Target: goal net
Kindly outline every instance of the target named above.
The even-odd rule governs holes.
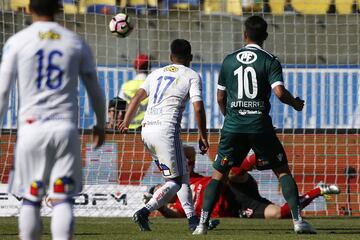
[[[293,94],[305,100],[306,106],[302,112],[297,112],[271,96],[271,115],[279,138],[285,147],[291,169],[301,193],[311,190],[321,182],[338,184],[342,194],[318,198],[304,210],[306,215],[360,215],[360,109],[360,93],[359,50],[360,43],[359,2],[325,0],[317,1],[299,0],[287,1],[271,0],[267,1],[255,0],[174,0],[158,1],[154,0],[140,1],[82,0],[78,1],[64,0],[64,10],[56,19],[63,25],[79,34],[91,45],[96,61],[100,84],[106,95],[107,102],[118,95],[122,85],[135,77],[133,62],[138,54],[145,54],[151,57],[151,64],[154,69],[169,63],[169,43],[176,38],[185,38],[191,42],[194,56],[192,67],[201,75],[203,82],[203,93],[211,148],[207,155],[196,154],[195,172],[209,177],[212,172],[211,162],[215,156],[223,119],[216,101],[217,79],[222,61],[226,55],[243,46],[243,22],[249,15],[256,14],[264,16],[268,23],[268,38],[263,48],[278,56],[283,65],[285,84]],[[108,129],[104,146],[96,151],[91,145],[92,129],[95,118],[83,85],[79,84],[79,129],[81,134],[84,192],[75,199],[75,208],[77,216],[129,216],[142,205],[142,196],[150,187],[163,181],[161,174],[142,144],[140,132],[135,130],[125,135]],[[14,159],[14,151],[16,138],[17,94],[14,88],[10,95],[8,111],[4,115],[0,139],[0,201],[2,206],[9,206],[0,210],[0,215],[18,215],[18,199],[6,193],[7,183]],[[28,25],[31,21],[26,5],[28,1],[18,1],[0,0],[0,48],[10,36]],[[261,195],[276,203],[284,203],[275,175],[270,171],[253,170],[252,174],[258,182]],[[114,14],[121,12],[128,13],[135,26],[133,32],[126,38],[117,38],[108,31],[108,24]],[[183,116],[181,136],[184,144],[197,148],[197,128],[192,107],[188,105]],[[42,214],[49,214],[51,210],[45,207]]]

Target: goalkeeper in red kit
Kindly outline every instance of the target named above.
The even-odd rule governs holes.
[[[222,190],[218,201],[217,201],[211,216],[212,218],[225,217],[234,217],[257,218],[274,219],[291,218],[291,212],[288,203],[280,206],[273,203],[267,199],[262,197],[259,192],[257,182],[248,172],[257,167],[255,153],[245,158],[240,167],[234,167],[230,173],[229,178],[227,182]],[[190,173],[190,184],[193,191],[193,197],[196,214],[200,215],[203,197],[206,186],[210,181],[212,177],[203,176],[192,171]],[[305,208],[317,197],[327,194],[338,194],[340,191],[337,185],[332,184],[330,185],[322,184],[299,197],[301,209]],[[178,218],[185,217],[185,213],[181,206],[180,202],[176,197],[169,203],[158,210],[164,217],[173,218]],[[151,188],[149,192],[144,196],[144,200],[154,192],[161,184]],[[189,169],[192,170],[194,165],[194,161],[189,161]]]

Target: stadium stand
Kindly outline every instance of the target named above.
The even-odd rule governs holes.
[[[120,8],[123,9],[127,9],[127,11],[134,11],[137,13],[144,14],[148,11],[150,13],[152,13],[156,11],[158,7],[158,0],[121,0],[120,3]]]
[[[78,6],[76,5],[76,1],[74,0],[63,0],[63,10],[65,14],[74,14],[78,13]]]
[[[307,0],[292,0],[291,2],[293,7],[296,12],[303,14],[326,14],[329,8],[329,6],[331,2],[331,0],[319,0],[315,1]]]
[[[91,13],[110,14],[114,14],[118,13],[116,0],[83,0],[83,2],[82,4],[85,8],[87,13]]]
[[[28,6],[29,4],[29,0],[13,0],[11,1],[10,2],[10,9],[14,11],[22,11],[29,12]]]
[[[217,14],[224,13],[236,15],[242,15],[243,13],[240,0],[230,0],[225,2],[223,1],[205,0],[204,2],[204,6],[203,6],[205,14]]]

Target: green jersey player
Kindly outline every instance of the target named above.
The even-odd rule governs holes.
[[[276,135],[269,115],[271,90],[273,90],[275,94],[282,102],[291,106],[299,112],[303,109],[304,101],[299,98],[294,98],[284,87],[281,64],[276,57],[262,49],[263,42],[267,39],[267,22],[259,16],[250,16],[245,23],[244,39],[248,45],[228,55],[223,62],[219,76],[217,97],[219,106],[225,118],[217,154],[213,166],[214,170],[211,181],[205,190],[200,223],[193,234],[206,234],[208,221],[214,206],[217,200],[222,186],[222,182],[227,176],[232,166],[239,166],[250,150],[253,149],[256,155],[258,168],[263,169],[272,169],[279,179],[283,194],[291,210],[295,233],[316,233],[310,224],[302,220],[300,213],[298,189],[289,169],[285,152],[283,147]]]

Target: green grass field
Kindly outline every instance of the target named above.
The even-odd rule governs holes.
[[[235,218],[220,219],[221,223],[218,228],[209,232],[207,236],[192,236],[187,229],[187,223],[185,219],[177,219],[151,218],[151,224],[152,232],[140,232],[137,226],[128,218],[77,218],[76,225],[75,239],[101,239],[105,240],[118,239],[149,239],[153,240],[190,239],[224,239],[228,240],[235,239],[244,239],[248,240],[259,239],[273,239],[280,240],[284,239],[288,240],[295,239],[348,239],[360,239],[360,218],[312,218],[308,220],[318,231],[318,235],[295,235],[292,230],[292,226],[290,220],[277,220],[233,219]],[[17,218],[0,218],[0,240],[17,239]],[[50,239],[50,235],[49,218],[44,218],[44,224],[43,239]]]

